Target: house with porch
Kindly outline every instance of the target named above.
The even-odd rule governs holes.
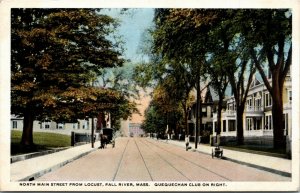
[[[248,94],[245,108],[243,118],[244,140],[246,144],[260,144],[266,146],[273,146],[273,134],[272,111],[272,99],[270,94],[259,75],[256,74],[250,86]],[[233,96],[232,96],[225,99],[226,103],[226,109],[222,110],[221,125],[221,131],[220,136],[223,138],[221,139],[227,141],[233,140],[237,136],[236,121],[236,109],[235,100]],[[287,146],[290,146],[292,130],[292,84],[290,75],[288,74],[284,83],[283,96],[284,135],[286,136]],[[217,115],[215,112],[213,115],[213,135],[216,136],[216,129]],[[269,80],[271,84],[271,77],[269,76]]]
[[[201,126],[202,130],[200,134],[203,138],[203,135],[207,135],[212,134],[213,130],[213,113],[216,109],[217,104],[218,100],[218,97],[213,89],[208,85],[204,85],[202,90],[201,93],[201,98],[202,102],[201,106],[202,120],[202,124]],[[197,105],[195,100],[189,109],[188,122],[189,129],[189,133],[192,139],[196,136],[196,107]],[[194,89],[191,94],[194,95],[196,100],[196,91]],[[203,139],[202,137],[202,141],[203,143]]]

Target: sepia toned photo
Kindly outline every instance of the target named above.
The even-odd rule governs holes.
[[[299,191],[299,5],[298,1],[289,1],[271,5],[263,1],[241,4],[234,1],[218,4],[212,2],[205,4],[193,1],[182,3],[165,3],[131,1],[108,3],[92,1],[79,1],[71,5],[63,1],[44,1],[40,3],[33,1],[28,4],[4,1],[0,3],[3,16],[1,34],[1,132],[0,191],[217,191]]]

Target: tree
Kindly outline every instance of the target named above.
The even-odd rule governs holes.
[[[164,83],[157,85],[153,92],[153,97],[152,104],[156,106],[157,112],[165,119],[169,135],[173,130],[176,136],[180,132],[178,129],[178,125],[181,121],[182,118],[179,116],[183,114],[182,113],[183,109],[180,102],[174,97],[173,96],[170,91],[167,90],[166,86],[166,82],[162,82]]]
[[[179,69],[178,73],[182,72],[183,68],[187,76],[188,83],[191,87],[195,87],[197,92],[197,100],[196,123],[196,141],[195,146],[197,149],[197,144],[199,128],[202,124],[201,111],[198,109],[201,109],[201,93],[200,82],[203,75],[203,68],[205,56],[205,47],[202,43],[206,37],[201,35],[205,33],[205,28],[197,28],[197,24],[195,24],[193,18],[195,14],[194,10],[190,9],[157,9],[155,14],[156,28],[154,35],[154,49],[162,55],[165,60],[174,61],[175,65],[180,65],[183,67]]]
[[[32,132],[33,120],[37,119],[41,120],[46,118],[50,118],[58,120],[70,120],[78,118],[84,114],[88,114],[92,105],[87,105],[89,102],[103,104],[102,109],[107,107],[105,100],[112,96],[107,93],[104,99],[102,91],[91,88],[89,82],[99,73],[102,68],[122,65],[124,61],[121,57],[121,50],[118,44],[114,44],[108,37],[117,26],[116,20],[108,16],[98,14],[97,10],[93,9],[12,9],[11,20],[12,20],[11,31],[11,100],[11,109],[12,113],[24,117],[24,124],[21,144],[28,146],[33,146]],[[82,111],[80,107],[84,107]]]
[[[283,104],[282,99],[284,82],[289,71],[292,61],[292,14],[290,10],[286,9],[270,9],[264,10],[241,10],[237,18],[237,22],[244,21],[241,27],[241,31],[245,37],[254,63],[260,74],[266,87],[271,95],[273,103],[272,106],[272,112],[274,148],[281,148],[285,145],[283,130],[284,130],[283,119]],[[272,81],[270,82],[264,69],[265,64],[267,66],[266,70],[269,71],[272,77]]]
[[[209,85],[215,89],[219,97],[217,119],[217,134],[220,134],[221,118],[221,112],[223,105],[223,99],[228,83],[228,77],[226,69],[224,66],[223,61],[218,61],[217,57],[219,53],[215,52],[220,49],[219,36],[216,36],[216,30],[221,24],[220,15],[224,15],[224,11],[218,10],[196,9],[175,9],[171,15],[172,21],[176,23],[178,32],[176,33],[178,37],[176,43],[181,46],[181,49],[174,49],[177,51],[176,55],[179,55],[184,58],[190,58],[192,77],[194,77],[195,85],[197,92],[196,130],[198,129],[199,121],[202,126],[201,104],[202,106],[201,97],[201,91],[204,90],[200,88],[201,77],[209,76],[205,82],[210,82],[204,84],[205,87]]]
[[[202,52],[205,57],[205,63],[204,67],[211,85],[216,91],[219,97],[218,105],[216,133],[220,135],[221,127],[221,113],[223,106],[223,100],[228,81],[232,85],[232,89],[237,106],[237,135],[238,143],[243,144],[243,114],[245,105],[245,101],[248,93],[249,86],[255,69],[248,65],[249,57],[247,58],[244,42],[240,35],[237,26],[239,24],[233,24],[232,21],[235,15],[234,11],[230,10],[223,10],[215,9],[211,10],[205,9],[198,9],[196,10],[191,10],[187,11],[190,19],[181,23],[186,23],[196,29],[198,37],[192,36],[194,40],[190,44],[197,44],[206,45],[201,50],[199,45],[197,50]],[[246,73],[250,70],[247,87],[244,85]],[[186,17],[181,15],[181,18]]]
[[[213,61],[209,61],[207,65],[206,66],[207,72],[209,76],[210,81],[209,86],[211,86],[215,91],[218,96],[219,100],[218,101],[217,114],[216,133],[218,135],[220,134],[221,130],[221,119],[224,99],[225,97],[225,92],[229,82],[227,73],[226,72],[225,68],[223,68],[223,62],[219,61],[216,60],[216,58],[212,58]]]
[[[182,120],[182,114],[183,108],[182,110],[181,106],[178,101],[174,100],[174,98],[169,95],[169,93],[163,85],[159,85],[154,89],[153,94],[153,98],[149,106],[145,111],[145,120],[143,123],[143,127],[146,132],[151,133],[165,133],[167,124],[169,127],[168,133],[171,133],[173,130],[176,136],[178,133],[182,133],[179,130]]]
[[[157,106],[152,105],[150,104],[148,108],[145,111],[145,119],[143,123],[142,122],[142,127],[145,132],[150,133],[160,133],[164,132],[165,121],[164,116],[162,118],[161,116],[157,111]]]

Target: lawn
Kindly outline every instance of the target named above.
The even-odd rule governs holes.
[[[66,147],[71,145],[71,137],[67,135],[53,133],[39,132],[34,132],[33,135],[33,139],[34,143],[36,146],[36,148],[32,150],[24,149],[20,144],[22,133],[22,131],[11,130],[11,155],[15,155],[40,151],[56,148],[61,147]]]

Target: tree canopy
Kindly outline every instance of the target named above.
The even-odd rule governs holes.
[[[230,83],[237,107],[237,137],[239,143],[243,144],[243,115],[246,99],[253,76],[257,69],[273,99],[272,113],[273,121],[274,147],[281,147],[284,142],[283,133],[283,106],[282,101],[283,85],[291,65],[292,47],[291,35],[292,23],[292,15],[291,10],[285,9],[173,9],[156,9],[154,20],[155,26],[151,31],[152,38],[150,41],[152,45],[151,50],[151,62],[138,68],[144,78],[140,82],[145,85],[151,81],[169,87],[168,92],[172,92],[170,88],[174,88],[178,91],[183,88],[196,87],[198,91],[201,90],[198,85],[201,80],[201,76],[207,76],[210,83],[217,91],[219,96],[219,100],[222,101],[228,82]],[[272,82],[266,75],[266,71],[270,71],[272,76]],[[170,81],[171,75],[175,77],[176,81]],[[188,96],[188,91],[187,92],[180,96]],[[171,95],[175,98],[176,91]],[[221,116],[221,111],[219,111],[217,116]],[[172,82],[175,87],[170,87]],[[220,102],[219,107],[223,106]]]
[[[72,122],[76,119],[95,114],[98,110],[111,110],[119,108],[122,104],[127,106],[129,101],[116,90],[91,87],[91,83],[101,74],[103,68],[121,66],[125,61],[122,55],[122,48],[118,41],[114,41],[112,35],[118,26],[117,21],[109,16],[100,14],[98,9],[17,9],[13,8],[11,12],[11,100],[11,113],[24,117],[24,123],[22,143],[26,145],[32,145],[32,123],[34,119],[41,120],[47,118],[68,122]]]

